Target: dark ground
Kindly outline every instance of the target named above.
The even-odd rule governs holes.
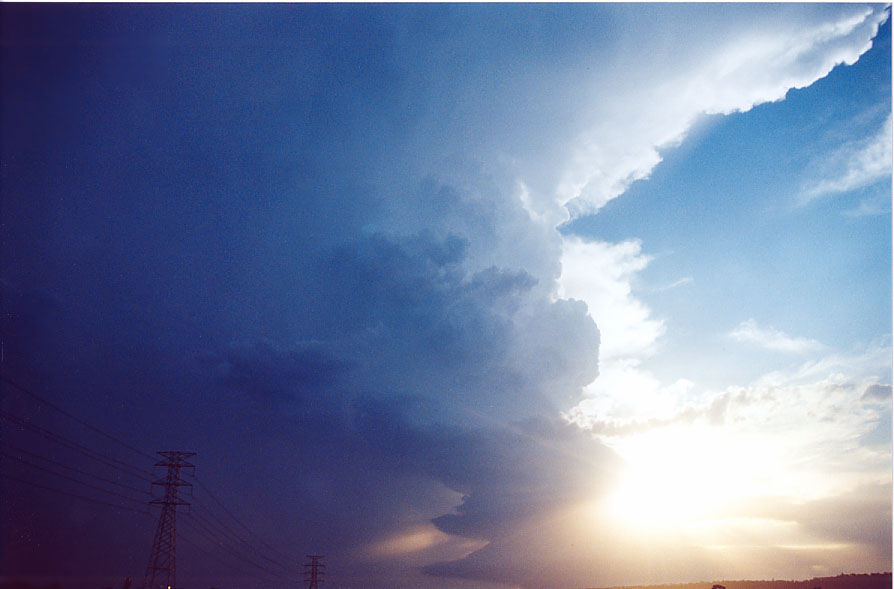
[[[821,577],[800,581],[786,581],[782,580],[764,581],[757,581],[747,580],[737,581],[725,580],[712,582],[660,585],[612,587],[602,589],[711,589],[715,585],[721,585],[726,589],[892,589],[892,573],[888,573],[858,574],[845,574],[832,577]]]

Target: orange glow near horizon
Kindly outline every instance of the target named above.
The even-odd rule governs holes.
[[[763,578],[796,574],[807,579],[813,574],[850,571],[856,563],[867,570],[886,568],[884,555],[866,553],[864,545],[828,538],[802,523],[794,509],[814,501],[840,495],[834,480],[822,485],[811,468],[792,459],[792,449],[775,442],[772,436],[763,440],[737,428],[690,424],[654,430],[608,443],[623,457],[626,466],[609,493],[571,510],[565,521],[566,528],[581,544],[597,548],[595,553],[616,563],[644,559],[652,564],[642,571],[641,583],[686,582],[718,574],[738,578]],[[612,538],[607,544],[597,538]]]

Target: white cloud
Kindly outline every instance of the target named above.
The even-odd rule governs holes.
[[[590,316],[594,318],[601,333],[600,361],[604,364],[622,358],[644,358],[653,352],[657,341],[665,331],[664,321],[652,318],[650,309],[633,295],[632,284],[637,273],[644,269],[652,259],[642,253],[640,242],[632,240],[615,244],[599,241],[586,241],[577,237],[567,237],[563,239],[562,260],[562,273],[558,282],[558,297],[582,300],[587,304]]]
[[[760,435],[779,462],[783,473],[777,484],[785,482],[778,492],[803,497],[843,491],[857,484],[872,484],[890,482],[890,447],[866,447],[860,440],[878,425],[885,407],[860,402],[873,381],[838,373],[808,383],[769,386],[757,383],[744,387],[732,387],[727,391],[730,396],[726,417],[726,427],[732,430]],[[829,480],[829,472],[836,472],[835,480]],[[773,481],[767,481],[768,489],[772,489]]]
[[[797,354],[801,354],[822,349],[822,344],[812,339],[790,336],[781,331],[771,328],[760,327],[753,318],[742,322],[741,324],[728,334],[730,338],[738,342],[754,344],[772,351]]]
[[[892,365],[892,350],[890,341],[876,341],[862,348],[847,352],[834,353],[804,362],[797,370],[790,374],[775,373],[778,383],[805,383],[832,373],[840,373],[857,375],[863,378],[881,378],[886,376],[890,377]]]
[[[872,136],[860,141],[850,142],[830,155],[818,165],[817,177],[807,183],[801,194],[801,203],[805,204],[825,196],[844,193],[868,186],[878,181],[891,176],[892,154],[892,119],[889,115],[879,130]],[[871,201],[863,201],[853,215],[878,214],[878,204]]]
[[[675,413],[677,400],[692,388],[692,383],[682,378],[667,387],[640,365],[655,353],[665,332],[665,321],[653,317],[650,308],[634,295],[634,285],[638,275],[652,260],[643,253],[640,241],[632,240],[614,244],[600,241],[590,241],[567,235],[563,240],[562,273],[559,279],[558,297],[583,300],[600,330],[599,377],[585,388],[586,399],[568,412],[565,416],[581,424],[588,423],[589,416],[598,415],[621,419],[633,419],[642,415],[669,417]]]

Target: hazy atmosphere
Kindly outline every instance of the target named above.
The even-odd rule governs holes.
[[[791,579],[892,570],[891,28],[887,4],[370,4],[52,5],[0,4],[2,399],[0,418],[0,580],[75,589],[140,588],[158,544],[166,468],[157,451],[191,452],[176,513],[176,589],[300,587],[310,554],[323,555],[327,588],[550,589],[729,579]]]

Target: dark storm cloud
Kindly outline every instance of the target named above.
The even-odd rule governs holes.
[[[294,527],[307,530],[326,529],[321,542],[331,551],[346,550],[399,531],[409,512],[423,513],[444,533],[490,542],[566,504],[595,497],[611,477],[615,462],[610,452],[584,432],[554,417],[555,400],[562,396],[574,397],[591,373],[569,370],[577,365],[593,371],[598,334],[581,303],[545,300],[534,288],[536,281],[524,272],[490,268],[469,274],[463,267],[468,244],[452,235],[440,240],[424,232],[403,239],[377,234],[338,248],[322,259],[313,280],[317,294],[311,304],[317,333],[328,342],[323,346],[302,345],[299,352],[259,344],[230,349],[217,371],[226,387],[266,400],[279,398],[264,426],[283,432],[279,443],[301,449],[300,454],[283,459],[294,471],[298,481],[293,502],[310,507]],[[541,348],[518,363],[521,341],[533,336]],[[450,502],[443,489],[462,494]]]
[[[478,412],[505,420],[526,417],[554,407],[557,400],[578,395],[581,387],[594,377],[598,333],[583,304],[549,300],[535,288],[537,281],[526,272],[492,267],[470,273],[465,267],[467,243],[451,235],[440,240],[425,232],[402,239],[377,234],[340,248],[322,260],[313,279],[316,294],[310,304],[315,333],[343,348],[368,386],[439,399],[448,409]]]
[[[241,343],[231,344],[214,368],[225,388],[249,391],[253,399],[272,401],[287,399],[303,400],[324,393],[344,369],[343,364],[332,358],[324,347],[310,343],[300,345],[293,349],[281,351],[268,342]]]
[[[410,511],[429,513],[436,527],[449,534],[489,541],[499,539],[564,507],[598,497],[613,476],[618,465],[611,452],[578,428],[556,418],[540,417],[512,424],[462,425],[431,422],[441,403],[430,398],[376,393],[355,396],[338,391],[350,377],[338,384],[330,380],[325,396],[313,393],[314,386],[291,374],[296,354],[263,347],[264,353],[255,352],[240,361],[241,371],[255,378],[240,380],[236,390],[268,399],[270,389],[294,391],[275,405],[261,409],[270,441],[299,451],[286,458],[284,451],[280,464],[294,470],[299,483],[291,488],[290,501],[303,506],[299,514],[284,514],[285,521],[300,529],[311,530],[316,540],[332,553],[356,549],[375,539],[399,531]],[[443,503],[447,496],[439,488],[461,493],[464,498],[455,507]],[[313,371],[323,373],[334,363],[323,359]],[[429,569],[432,574],[442,575],[447,564]],[[220,378],[231,387],[232,373]],[[301,360],[303,370],[313,364]],[[499,580],[512,581],[511,574]]]
[[[612,454],[582,431],[553,417],[558,398],[574,398],[594,373],[599,334],[582,303],[549,300],[528,272],[493,267],[468,271],[468,240],[424,232],[408,236],[362,235],[320,252],[292,291],[288,316],[314,338],[290,342],[279,337],[225,339],[219,326],[182,339],[183,327],[164,305],[207,304],[224,309],[231,291],[172,294],[159,300],[128,289],[103,310],[116,317],[148,318],[135,324],[105,318],[97,324],[72,313],[86,304],[4,288],[4,297],[16,303],[8,307],[5,343],[19,354],[8,361],[9,370],[76,409],[120,400],[125,421],[136,425],[124,437],[145,439],[151,449],[161,433],[171,446],[199,450],[200,475],[242,498],[258,492],[252,481],[264,480],[266,503],[242,506],[253,522],[269,522],[266,532],[285,546],[311,546],[332,554],[346,554],[402,529],[409,521],[430,522],[447,534],[489,541],[564,504],[597,494],[611,472]],[[62,398],[74,389],[55,386],[47,367],[58,360],[67,375],[80,374],[75,401]],[[75,345],[84,329],[100,342],[92,349]],[[118,541],[119,548],[140,544],[140,537]],[[248,323],[253,311],[247,307],[238,321]],[[90,416],[109,420],[109,409]],[[41,498],[27,499],[39,510]]]
[[[325,551],[351,568],[354,551],[409,526],[428,525],[452,536],[488,541],[564,502],[596,492],[611,453],[581,432],[553,417],[597,375],[598,332],[583,303],[552,299],[561,242],[553,227],[532,221],[505,178],[487,176],[472,155],[455,166],[407,157],[415,148],[407,132],[439,120],[452,105],[424,81],[426,57],[404,52],[406,31],[383,13],[362,7],[226,8],[214,18],[192,8],[91,7],[4,7],[3,199],[3,230],[4,373],[148,453],[171,448],[196,451],[197,475],[268,540],[290,552]],[[120,527],[107,509],[11,486],[5,500],[4,570],[14,574],[140,575],[151,539],[152,521]],[[49,427],[63,426],[34,400],[5,392],[4,406]],[[120,458],[152,471],[152,461],[127,455]],[[460,46],[431,57],[448,65]],[[94,466],[73,455],[65,462],[85,470]],[[471,82],[462,68],[452,66],[454,81]],[[80,537],[77,551],[66,550],[64,539]],[[86,443],[84,431],[59,430]],[[34,446],[22,446],[52,453],[51,441]],[[450,38],[446,29],[431,31],[435,38]],[[427,175],[436,167],[454,173]],[[476,72],[478,85],[491,74]]]

